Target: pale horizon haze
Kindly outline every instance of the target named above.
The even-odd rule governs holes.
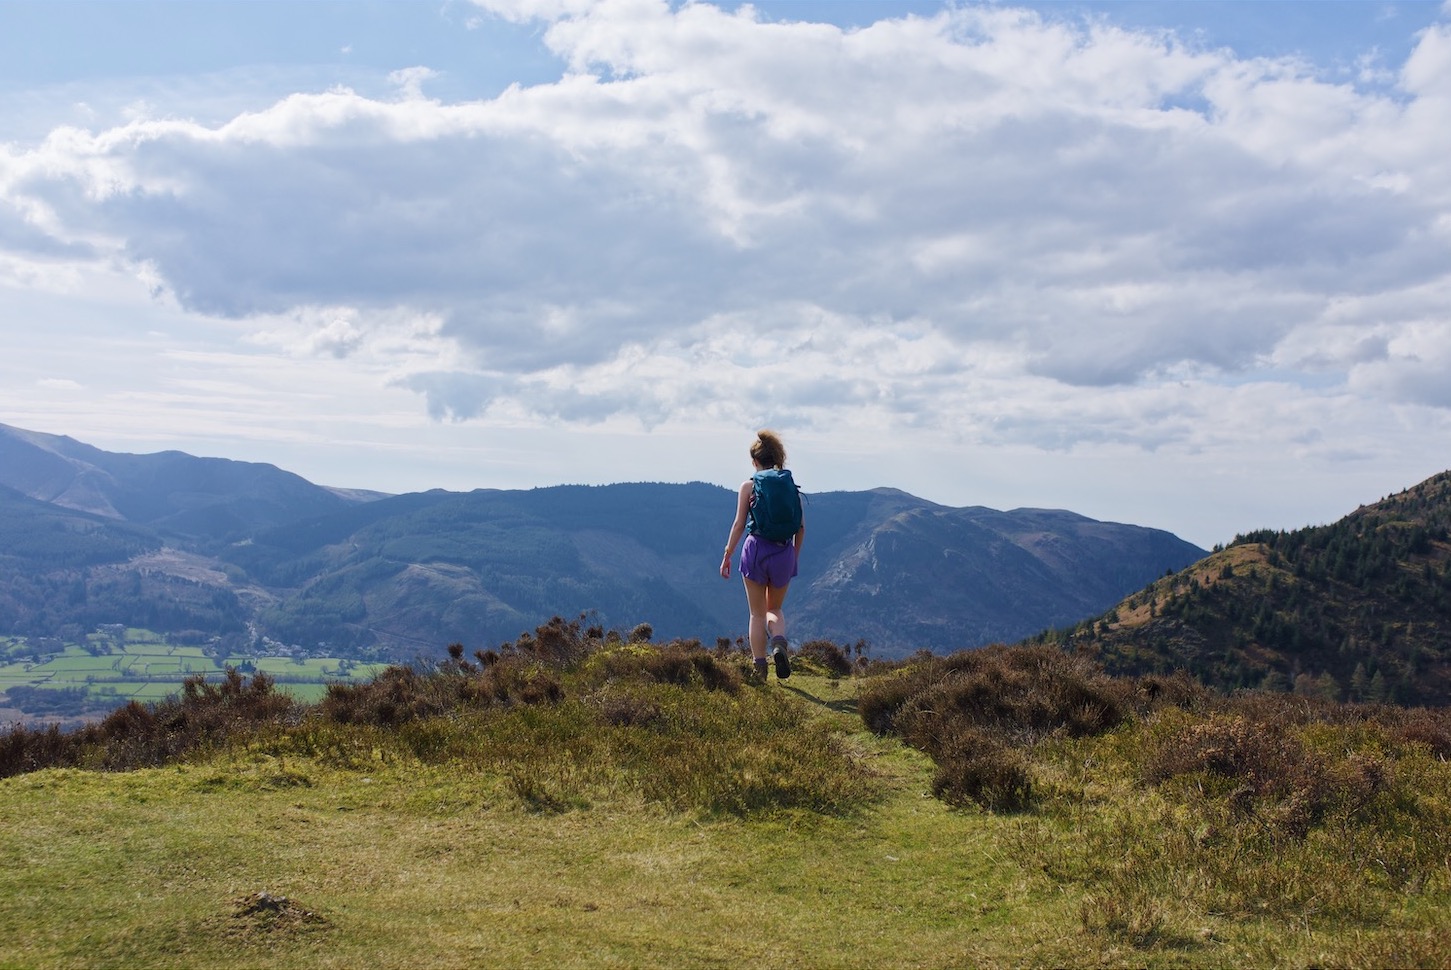
[[[776,428],[808,493],[889,486],[949,506],[1048,507],[1171,531],[1206,548],[1247,530],[1323,524],[1451,466],[1451,2],[670,3],[653,0],[279,0],[270,3],[0,0],[0,422],[128,453],[164,450],[274,464],[323,485],[396,492],[646,481],[740,483],[755,429]]]

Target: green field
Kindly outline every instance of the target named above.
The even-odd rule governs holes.
[[[200,647],[169,644],[150,631],[129,629],[122,638],[92,633],[85,644],[67,644],[58,652],[37,653],[36,648],[17,638],[0,638],[0,693],[16,686],[52,690],[84,690],[89,706],[159,701],[179,691],[186,678],[198,675],[220,680],[227,665],[267,674],[275,680],[279,688],[303,702],[315,702],[324,695],[327,683],[369,680],[385,667],[381,664],[356,664],[335,658],[305,658],[238,654],[215,660]]]

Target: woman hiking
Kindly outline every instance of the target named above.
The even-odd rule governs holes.
[[[756,472],[740,486],[736,512],[720,567],[720,575],[728,580],[735,548],[744,533],[740,567],[749,606],[749,639],[754,664],[753,679],[764,684],[768,669],[768,638],[778,680],[790,677],[785,618],[782,609],[791,579],[797,574],[798,558],[805,535],[799,491],[785,465],[786,454],[780,438],[772,431],[760,430],[748,451]]]

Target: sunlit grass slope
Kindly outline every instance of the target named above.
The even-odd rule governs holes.
[[[110,756],[99,736],[70,751],[10,737],[0,759],[51,756],[73,766],[20,771],[0,782],[0,965],[18,967],[773,966],[842,967],[1120,965],[1444,965],[1451,961],[1451,871],[1432,827],[1447,819],[1451,781],[1433,746],[1362,726],[1348,755],[1335,726],[1311,725],[1265,757],[1325,752],[1335,778],[1340,758],[1376,759],[1395,781],[1361,788],[1375,817],[1353,817],[1337,801],[1303,829],[1268,788],[1244,794],[1197,761],[1208,750],[1237,750],[1231,714],[1186,702],[1126,705],[1120,719],[1083,715],[1074,726],[999,732],[977,725],[987,764],[1015,763],[1026,777],[1013,809],[984,810],[993,793],[972,779],[1012,777],[923,740],[924,686],[963,678],[964,670],[903,667],[865,678],[832,676],[806,661],[789,681],[743,685],[735,657],[679,646],[600,642],[559,624],[510,655],[454,659],[430,674],[392,673],[369,687],[336,687],[316,709],[277,703],[254,685],[208,688],[134,723],[139,741]],[[1396,868],[1359,874],[1324,857],[1344,833],[1324,833],[1323,821],[1357,832]],[[1270,821],[1241,831],[1235,804],[1258,804]],[[1013,660],[1000,666],[1000,712],[1011,705]],[[889,723],[865,729],[856,706]],[[152,767],[100,771],[107,759]],[[227,731],[203,711],[230,711]]]

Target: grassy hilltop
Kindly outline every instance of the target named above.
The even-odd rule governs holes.
[[[1051,646],[1000,648],[854,669],[831,643],[806,644],[791,680],[744,684],[742,658],[730,645],[650,644],[646,628],[627,639],[557,620],[499,652],[452,656],[434,671],[389,670],[370,684],[336,685],[314,706],[276,692],[266,677],[190,682],[182,696],[157,705],[130,705],[80,733],[12,730],[0,743],[0,966],[742,966],[1265,965],[1451,965],[1451,717],[1444,711],[1351,706],[1280,695],[1218,696],[1179,677],[1116,678]]]

